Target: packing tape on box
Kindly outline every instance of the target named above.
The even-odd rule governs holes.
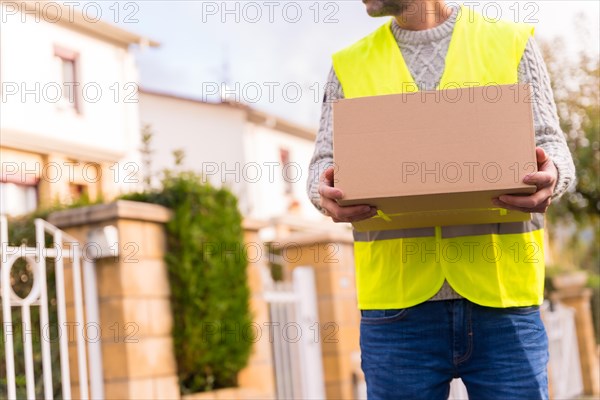
[[[427,212],[418,212],[419,214],[434,213],[449,213],[454,212],[458,213],[462,212],[485,211],[498,211],[501,216],[507,215],[508,210],[504,208],[474,208],[469,209],[465,209],[445,210],[438,210]],[[387,214],[378,208],[377,213],[378,214],[371,218],[380,218],[387,222],[392,222],[392,217],[396,217],[406,215],[415,214],[415,212],[407,213],[399,213]]]
[[[390,217],[390,216],[386,215],[382,210],[378,209],[377,212],[377,216],[373,216],[376,217],[378,216],[387,222],[391,222],[392,220]],[[400,215],[402,214],[391,214],[391,216],[394,216]]]

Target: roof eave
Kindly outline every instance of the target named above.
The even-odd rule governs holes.
[[[125,46],[134,44],[143,47],[156,47],[161,46],[159,42],[153,40],[123,29],[117,26],[101,20],[91,22],[85,19],[81,13],[63,5],[60,3],[47,0],[39,1],[33,1],[30,0],[21,2],[10,2],[18,7],[18,11],[24,11],[23,6],[28,13],[35,13],[47,21],[54,21],[68,27],[77,29],[89,33],[106,40]],[[52,7],[46,6],[40,6],[40,3],[52,3]],[[0,0],[0,2],[8,2],[5,0]]]

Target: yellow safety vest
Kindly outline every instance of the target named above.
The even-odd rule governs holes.
[[[545,271],[543,241],[544,215],[534,213],[529,222],[451,226],[386,231],[354,232],[354,242],[358,304],[360,309],[386,309],[410,307],[431,298],[441,287],[445,279],[462,296],[478,304],[494,307],[528,306],[542,303]],[[518,83],[518,64],[533,30],[532,26],[502,21],[491,21],[461,6],[456,22],[445,61],[445,69],[437,89]],[[333,66],[347,98],[414,92],[418,89],[408,69],[392,32],[390,20],[370,35],[333,55]]]

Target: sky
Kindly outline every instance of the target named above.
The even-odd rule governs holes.
[[[323,0],[279,1],[109,1],[99,2],[79,2],[83,8],[86,3],[95,3],[87,9],[91,16],[100,4],[102,19],[162,43],[160,48],[134,49],[140,72],[141,87],[206,100],[217,100],[223,95],[313,129],[318,127],[323,89],[331,64],[331,54],[366,35],[386,21],[381,18],[371,18],[366,15],[362,2],[358,0],[332,1]],[[535,26],[537,40],[553,41],[561,36],[567,45],[566,57],[582,49],[597,57],[600,51],[600,2],[593,0],[581,1],[565,0],[519,1],[514,0],[482,1],[461,1],[487,17],[530,23]]]

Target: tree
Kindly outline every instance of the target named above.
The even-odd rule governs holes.
[[[572,236],[570,244],[580,251],[575,251],[573,262],[586,269],[597,272],[598,248],[597,244],[600,237],[600,109],[600,61],[597,54],[593,55],[581,51],[572,58],[566,57],[566,46],[560,38],[549,42],[542,42],[541,47],[550,75],[561,126],[574,159],[577,173],[577,184],[549,209],[548,216],[550,223],[561,227],[570,226],[576,228],[576,234]]]
[[[151,125],[145,123],[141,131],[141,146],[139,150],[141,155],[143,167],[144,166],[143,175],[144,190],[150,190],[152,183],[152,155],[153,151],[151,147],[151,142],[154,135]]]
[[[583,269],[589,272],[588,285],[593,289],[592,308],[595,321],[596,339],[600,341],[600,254],[598,245],[600,237],[600,73],[600,58],[597,51],[591,54],[585,51],[580,51],[571,58],[566,56],[567,50],[563,40],[557,39],[550,42],[542,42],[541,46],[551,79],[561,127],[566,136],[568,145],[573,156],[577,175],[577,183],[562,199],[551,206],[547,214],[550,224],[555,225],[549,230],[552,247],[557,245],[555,232],[566,228],[570,233],[559,255],[555,260],[557,269]],[[578,20],[579,34],[584,49],[594,48],[586,44],[589,33],[582,29],[585,25],[585,16],[579,15]]]

